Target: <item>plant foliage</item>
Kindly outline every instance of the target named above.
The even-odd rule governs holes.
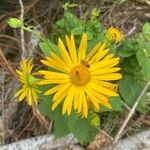
[[[53,40],[44,38],[34,31],[27,27],[23,26],[23,23],[17,19],[17,24],[17,26],[13,17],[9,22],[8,20],[10,26],[15,28],[20,27],[20,22],[24,29],[38,36],[41,40],[39,46],[45,56],[49,56],[51,51],[55,51],[59,56],[58,48],[56,44],[56,39],[61,36],[62,40],[66,34],[74,34],[76,40],[76,44],[79,45],[80,39],[83,32],[87,33],[88,37],[88,53],[93,46],[99,42],[106,42],[106,46],[110,48],[110,52],[115,54],[119,56],[121,61],[120,65],[122,70],[123,79],[118,83],[119,89],[119,96],[109,99],[113,109],[108,109],[102,106],[100,113],[111,113],[112,111],[119,112],[117,113],[124,111],[125,105],[126,104],[130,107],[132,107],[144,86],[147,81],[150,80],[150,43],[150,24],[146,23],[143,27],[143,31],[140,33],[138,33],[133,37],[129,39],[125,39],[121,42],[119,48],[116,44],[106,41],[105,35],[107,30],[103,27],[97,18],[100,12],[95,9],[93,11],[89,17],[90,20],[84,21],[68,11],[69,8],[76,7],[76,3],[72,5],[68,4],[62,6],[65,10],[63,17],[54,24],[52,32],[53,34]],[[72,112],[70,116],[62,115],[61,110],[61,105],[53,111],[51,109],[53,99],[53,95],[49,96],[46,96],[43,94],[49,86],[41,86],[40,88],[42,92],[39,96],[40,96],[41,101],[38,107],[39,111],[44,115],[54,121],[54,126],[53,130],[56,137],[62,137],[72,132],[82,145],[86,144],[92,140],[95,136],[98,131],[98,127],[100,126],[100,120],[99,113],[93,112],[91,111],[88,118],[83,118],[78,114],[76,112]],[[146,96],[144,95],[137,109],[141,113],[146,113]],[[19,27],[18,25],[19,21]]]

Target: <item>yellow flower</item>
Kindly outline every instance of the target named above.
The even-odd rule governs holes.
[[[107,30],[106,35],[106,39],[112,42],[118,43],[119,42],[123,39],[124,35],[122,32],[117,29],[113,27],[111,27]]]
[[[83,33],[79,48],[77,50],[75,43],[73,34],[70,38],[66,35],[66,39],[67,47],[65,47],[61,39],[58,39],[58,47],[60,52],[60,56],[53,52],[51,52],[51,55],[44,60],[41,60],[41,62],[49,67],[53,68],[53,70],[49,71],[42,70],[38,72],[44,75],[44,79],[38,82],[42,85],[54,84],[54,87],[46,91],[45,95],[49,95],[54,93],[52,109],[53,110],[63,101],[62,115],[66,113],[70,116],[72,109],[73,109],[80,113],[85,117],[89,116],[88,115],[88,111],[91,107],[97,110],[100,110],[100,105],[103,105],[111,109],[111,105],[109,103],[109,97],[119,95],[115,91],[110,88],[116,84],[108,82],[120,79],[123,76],[119,73],[116,72],[120,70],[120,67],[115,67],[119,62],[119,58],[115,58],[113,54],[108,54],[109,50],[105,48],[105,44],[98,43],[88,54],[86,53],[87,47],[87,34]]]
[[[31,63],[32,63],[32,60],[25,60],[22,62],[20,62],[21,67],[21,71],[17,70],[16,71],[19,77],[19,81],[22,83],[22,88],[15,94],[16,98],[17,96],[20,102],[21,101],[25,98],[26,98],[27,102],[30,106],[34,103],[35,104],[37,104],[38,99],[38,95],[37,94],[41,91],[38,91],[38,87],[36,83],[37,83],[37,79],[33,77],[33,75],[31,73],[33,66]]]

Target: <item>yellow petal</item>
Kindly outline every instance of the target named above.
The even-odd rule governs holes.
[[[98,103],[100,99],[106,101],[108,101],[108,98],[102,94],[100,94],[102,93],[98,91],[93,88],[92,88],[89,84],[86,88],[87,95],[89,93],[95,97],[96,99],[97,97],[97,101]]]
[[[90,102],[94,105],[94,107],[98,112],[100,109],[100,108],[99,104],[97,100],[97,98],[96,98],[92,95],[89,93],[88,94]]]
[[[115,68],[103,68],[96,70],[92,71],[91,74],[92,76],[96,75],[94,76],[99,75],[105,74],[112,73],[113,73],[118,71],[122,68],[116,67],[117,68],[113,67]]]
[[[85,57],[87,46],[87,34],[83,33],[80,44],[78,54],[78,63],[82,62],[80,61],[86,58]]]
[[[114,54],[110,54],[106,56],[105,59],[110,59],[114,57]]]
[[[58,42],[58,46],[61,54],[65,62],[71,67],[73,66],[73,64],[67,51],[66,50],[66,49],[61,39],[59,37]]]
[[[103,87],[93,83],[90,83],[89,86],[94,90],[102,94],[110,96],[118,96],[118,94],[108,88]]]
[[[25,89],[20,89],[15,95],[15,97],[19,96],[24,90]]]
[[[94,56],[92,55],[96,55],[95,54],[98,50],[101,45],[101,43],[98,43],[90,52],[86,57],[85,61],[89,62],[88,61]]]
[[[105,51],[105,44],[101,45],[99,49],[98,50],[98,51],[92,58],[89,62],[91,64],[95,64],[96,63],[101,59],[107,54],[109,50],[107,48]]]
[[[75,92],[74,100],[74,109],[76,110],[78,106],[79,100],[79,96],[78,91],[79,93],[78,88],[77,86],[75,89],[75,90],[74,94]]]
[[[18,97],[19,101],[22,101],[27,94],[27,90],[29,89],[25,89],[19,97],[19,99]]]
[[[55,109],[64,98],[67,94],[68,92],[68,88],[69,88],[71,84],[69,84],[67,85],[61,88],[63,89],[60,90],[54,95],[53,100],[54,102],[52,106],[52,111]]]
[[[101,104],[110,109],[112,109],[112,108],[111,104],[106,101],[102,101]]]
[[[37,99],[38,97],[36,92],[35,89],[32,88],[31,90],[31,94],[33,98],[33,100],[37,106],[38,100]]]
[[[54,101],[53,105],[52,106],[52,111],[57,107],[67,94],[68,92],[68,87],[66,86],[63,90],[63,88],[55,94],[53,101]]]
[[[16,69],[16,71],[19,76],[23,76],[23,73],[19,70]]]
[[[84,92],[83,88],[80,88],[78,91],[78,97],[79,97],[77,110],[79,114],[80,112],[81,114],[83,103],[83,96],[82,96]]]
[[[59,79],[48,79],[46,80],[42,80],[37,82],[38,85],[42,85],[53,84],[58,84],[69,83],[70,81],[70,79],[63,79],[65,80]]]
[[[28,92],[27,101],[30,106],[32,105],[32,100],[31,89],[29,87]]]
[[[83,109],[82,107],[83,111],[83,117],[84,115],[86,119],[88,115],[88,109],[86,97],[84,92],[82,93],[83,105]]]
[[[68,74],[62,73],[51,71],[50,71],[41,70],[37,72],[40,74],[43,74],[46,79],[69,79],[69,75]]]
[[[91,79],[91,82],[95,84],[97,84],[101,86],[108,87],[112,87],[113,85],[113,87],[117,86],[117,84],[109,83],[111,82],[102,81]]]
[[[65,114],[66,110],[69,116],[71,113],[72,107],[74,96],[74,86],[71,86],[69,90],[68,89],[68,93],[64,101],[62,112],[62,114]]]
[[[33,68],[32,61],[32,60],[31,58],[27,64],[26,63],[28,72],[30,74]]]
[[[69,71],[70,69],[68,64],[65,63],[67,62],[65,62],[57,55],[53,52],[51,52],[51,57],[65,68],[65,69]]]
[[[91,71],[105,67],[109,67],[108,66],[113,64],[116,63],[118,64],[119,62],[119,58],[113,58],[111,59],[104,59],[98,62],[94,65],[91,65],[90,69]]]
[[[111,73],[109,74],[100,75],[96,76],[92,76],[91,78],[96,80],[109,81],[118,80],[122,78],[122,75],[118,73]]]
[[[67,72],[68,74],[68,72],[67,68],[63,67],[64,66],[53,59],[52,58],[47,61],[48,60],[41,60],[42,63],[50,67],[63,72]]]
[[[60,88],[66,87],[67,84],[63,84],[55,86],[47,91],[46,91],[44,95],[49,95],[54,93],[60,90],[62,89]]]
[[[62,90],[60,90],[54,95],[53,100],[54,101],[60,98],[61,96],[62,95],[67,94],[69,87],[70,89],[71,84],[69,82],[68,84],[64,84],[66,85],[60,89]]]
[[[63,99],[58,98],[60,99],[58,99],[55,101],[54,102],[52,105],[52,108],[51,108],[53,112],[60,103]],[[64,98],[66,96],[62,97]]]
[[[73,34],[71,34],[71,38],[69,40],[69,38],[66,34],[66,40],[69,52],[69,53],[74,64],[75,65],[77,65],[77,55],[75,43]]]

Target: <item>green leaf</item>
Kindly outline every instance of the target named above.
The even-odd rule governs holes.
[[[120,46],[118,51],[118,55],[122,57],[129,57],[135,54],[136,54],[136,53],[138,49],[137,50],[138,43],[135,38],[134,38],[127,40],[123,41],[121,46]]]
[[[136,97],[137,97],[139,93],[141,88],[140,88],[138,84],[136,83],[135,82],[131,76],[127,75],[121,80],[120,84],[119,89],[121,95],[127,103],[128,104],[132,105],[133,103],[134,105],[134,101]]]
[[[133,105],[136,99],[139,95],[139,94],[141,91],[143,87],[143,85],[135,81],[133,77],[128,75],[125,75],[121,81],[120,83],[119,90],[121,95],[128,105],[131,106]]]
[[[145,49],[142,49],[138,50],[138,51],[136,55],[138,61],[142,69],[143,76],[145,80],[149,80],[150,78],[150,59],[149,59],[147,51]]]
[[[60,138],[67,135],[67,134],[71,133],[71,131],[68,125],[68,123],[66,117],[62,116],[62,114],[61,114],[59,115],[57,116],[59,117],[55,117],[54,120],[54,134],[56,138]]]
[[[147,40],[150,40],[150,23],[145,23],[143,27],[143,31],[144,35]]]
[[[147,107],[148,109],[147,105],[147,101],[146,92],[140,101],[138,106],[137,109],[140,113],[145,114],[146,114],[148,110]]]
[[[51,49],[49,45],[48,46],[47,42],[40,42],[39,45],[41,49],[45,56],[50,56],[50,53]]]
[[[83,118],[78,118],[75,122],[73,127],[72,128],[72,133],[75,135],[82,145],[84,145],[88,143],[92,140],[93,140],[93,139],[98,131],[96,127],[92,126],[91,124],[87,119]]]
[[[99,38],[98,37],[103,35],[104,31],[101,29],[101,25],[98,19],[94,17],[91,17],[89,21],[85,24],[85,28],[86,32],[88,32],[92,33],[95,38]]]
[[[123,74],[130,74],[128,75],[135,77],[133,78],[141,79],[141,77],[143,81],[143,77],[141,75],[141,71],[140,73],[141,67],[139,65],[138,61],[136,57],[136,55],[132,55],[132,56],[124,58],[121,60],[121,66]]]
[[[123,109],[124,103],[121,98],[122,97],[112,97],[109,102],[112,106],[112,109],[107,108],[103,106],[101,106],[100,112],[116,111],[121,112],[123,111]]]
[[[63,18],[57,21],[55,25],[54,26],[53,31],[55,34],[55,38],[58,38],[58,36],[65,37],[66,33],[67,34],[73,33],[74,35],[78,35],[83,33],[84,29],[84,23],[74,15],[68,12],[65,12]]]
[[[146,50],[149,56],[150,56],[150,44],[145,38],[142,33],[139,33],[137,38],[136,39],[138,43],[138,47],[137,45],[138,50],[141,49],[142,49]]]
[[[39,45],[41,49],[45,55],[46,56],[50,56],[50,52],[53,51],[57,54],[59,53],[59,49],[58,49],[57,45],[56,45],[51,41],[48,39],[43,42],[40,42]]]
[[[78,26],[74,28],[70,31],[70,32],[75,35],[77,35],[82,34],[84,30],[83,26]]]
[[[39,107],[37,107],[42,114],[47,117],[52,118],[53,118],[53,114],[52,116],[53,112],[51,110],[52,103],[52,99],[53,99],[52,95],[46,96],[44,94],[47,90],[51,88],[51,86],[42,86],[38,89],[42,92],[39,94],[39,99],[42,100],[38,106]]]

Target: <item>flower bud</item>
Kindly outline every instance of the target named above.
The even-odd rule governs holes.
[[[11,18],[6,22],[8,23],[10,27],[14,28],[18,28],[22,26],[23,25],[23,21],[20,20],[16,18]]]

